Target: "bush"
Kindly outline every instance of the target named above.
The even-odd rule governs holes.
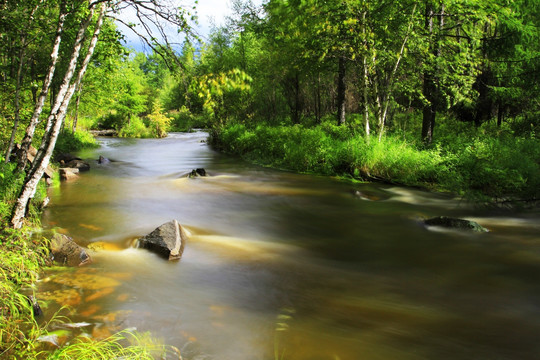
[[[119,131],[119,137],[142,138],[151,138],[156,136],[152,132],[144,123],[142,119],[136,116],[133,116],[130,122],[122,127]]]
[[[178,110],[169,112],[168,116],[172,118],[171,129],[173,131],[184,132],[188,132],[195,128],[208,128],[208,120],[202,115],[196,115],[191,112],[187,107],[183,106]]]
[[[86,131],[77,131],[73,132],[69,130],[65,130],[60,133],[57,141],[54,152],[55,154],[68,153],[76,152],[77,151],[88,148],[92,148],[99,147],[93,135]]]
[[[23,178],[23,174],[13,173],[17,164],[11,163],[6,164],[2,162],[0,165],[0,227],[2,227],[8,222],[11,211],[16,200],[24,179]]]

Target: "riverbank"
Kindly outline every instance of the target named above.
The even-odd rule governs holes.
[[[445,192],[452,192],[476,202],[488,204],[509,204],[523,206],[536,203],[540,197],[540,141],[533,137],[525,138],[497,129],[487,129],[464,128],[446,135],[428,147],[401,134],[387,134],[380,141],[376,136],[368,139],[354,126],[339,127],[329,123],[310,127],[300,125],[282,125],[278,126],[260,125],[251,127],[241,124],[232,124],[212,132],[210,142],[218,150],[239,156],[257,164],[306,173],[345,177],[360,181],[379,181],[400,185],[418,187]]]
[[[46,195],[46,189],[43,181],[31,204],[26,226],[19,230],[11,229],[8,225],[11,206],[14,202],[22,179],[13,172],[15,164],[1,164],[0,169],[0,317],[0,359],[108,359],[121,357],[125,359],[153,359],[156,354],[163,353],[165,348],[147,341],[147,337],[137,333],[124,331],[103,339],[95,339],[85,336],[70,339],[64,344],[58,339],[62,337],[67,338],[68,331],[62,327],[69,325],[69,319],[59,314],[44,314],[47,310],[47,302],[40,301],[40,295],[36,291],[36,285],[41,275],[52,263],[49,252],[49,239],[43,234],[39,220],[41,213],[40,206]]]

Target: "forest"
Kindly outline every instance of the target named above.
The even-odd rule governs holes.
[[[18,236],[9,228],[22,228],[25,222],[39,222],[39,210],[46,191],[41,177],[56,155],[96,145],[90,130],[114,130],[118,137],[167,137],[167,133],[205,129],[210,133],[209,142],[214,149],[240,157],[257,164],[297,172],[341,177],[349,181],[373,181],[451,193],[482,206],[494,206],[513,210],[536,206],[540,195],[540,2],[536,0],[499,1],[451,0],[398,1],[346,0],[268,0],[257,6],[248,0],[232,0],[233,13],[223,26],[215,26],[208,35],[198,35],[191,25],[197,21],[196,6],[171,7],[157,1],[128,0],[120,1],[0,1],[0,147],[4,160],[0,168],[0,215],[7,240]],[[140,53],[127,46],[120,25],[132,30],[146,42],[145,50]],[[119,14],[129,8],[136,13],[138,25],[124,20]],[[36,160],[28,165],[27,156],[31,145],[37,149]],[[160,21],[177,28],[172,35]],[[15,271],[2,264],[2,274]],[[25,345],[19,343],[13,349],[22,352]],[[2,335],[15,330],[2,327]],[[0,310],[14,316],[14,310]]]

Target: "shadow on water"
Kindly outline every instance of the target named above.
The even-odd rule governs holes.
[[[44,217],[44,224],[73,236],[77,242],[102,249],[94,253],[94,263],[84,268],[52,271],[39,287],[44,300],[50,300],[49,314],[61,304],[72,306],[72,319],[90,324],[83,330],[98,339],[127,326],[150,331],[165,342],[181,349],[185,359],[207,356],[217,359],[273,359],[276,353],[286,359],[536,359],[539,346],[535,335],[540,328],[540,245],[538,214],[506,215],[487,213],[451,197],[417,190],[371,184],[352,185],[338,180],[264,169],[214,152],[204,142],[206,133],[174,134],[163,140],[102,139],[101,148],[81,154],[87,159],[97,159],[100,155],[117,161],[96,167],[53,192],[51,204]],[[181,262],[169,263],[143,250],[128,248],[133,240],[175,217],[191,234]],[[486,234],[428,230],[418,219],[441,215],[471,218],[492,230]],[[180,176],[201,167],[206,169],[211,177],[190,179]]]

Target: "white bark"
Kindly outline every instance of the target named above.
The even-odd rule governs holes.
[[[392,71],[389,77],[387,85],[387,90],[385,96],[385,101],[384,108],[381,113],[379,135],[379,142],[381,141],[384,130],[385,125],[392,93],[394,89],[392,89],[394,78],[404,54],[406,44],[409,38],[413,24],[414,14],[416,10],[417,4],[415,3],[412,11],[405,38],[403,40],[396,62]]]
[[[15,228],[22,227],[23,220],[26,214],[27,207],[30,200],[35,194],[39,181],[48,165],[57,140],[60,129],[65,118],[70,101],[78,85],[81,81],[85,73],[96,46],[107,7],[105,3],[102,3],[100,13],[84,60],[77,74],[76,80],[70,84],[66,79],[72,79],[75,68],[69,68],[54,106],[49,117],[46,131],[43,138],[42,144],[38,152],[23,186],[22,190],[15,207],[11,221],[11,225]],[[83,41],[81,37],[81,41],[74,47],[70,63],[76,64],[80,53],[80,49]],[[81,25],[80,33],[84,33],[89,25],[88,21]]]
[[[366,11],[364,11],[362,19],[363,21],[363,34],[365,46],[365,53],[363,57],[363,75],[364,79],[363,90],[364,112],[363,116],[364,118],[366,138],[369,143],[370,135],[369,110],[368,101],[369,74],[367,63],[367,48],[366,15]]]
[[[40,94],[36,103],[32,117],[28,126],[27,127],[25,135],[21,144],[21,148],[18,161],[18,167],[19,171],[23,171],[26,165],[27,159],[27,154],[31,144],[36,127],[39,122],[39,118],[41,114],[50,88],[57,64],[60,45],[63,32],[65,19],[68,13],[65,10],[64,1],[60,6],[60,11],[54,44],[51,52],[49,69],[42,86]]]

